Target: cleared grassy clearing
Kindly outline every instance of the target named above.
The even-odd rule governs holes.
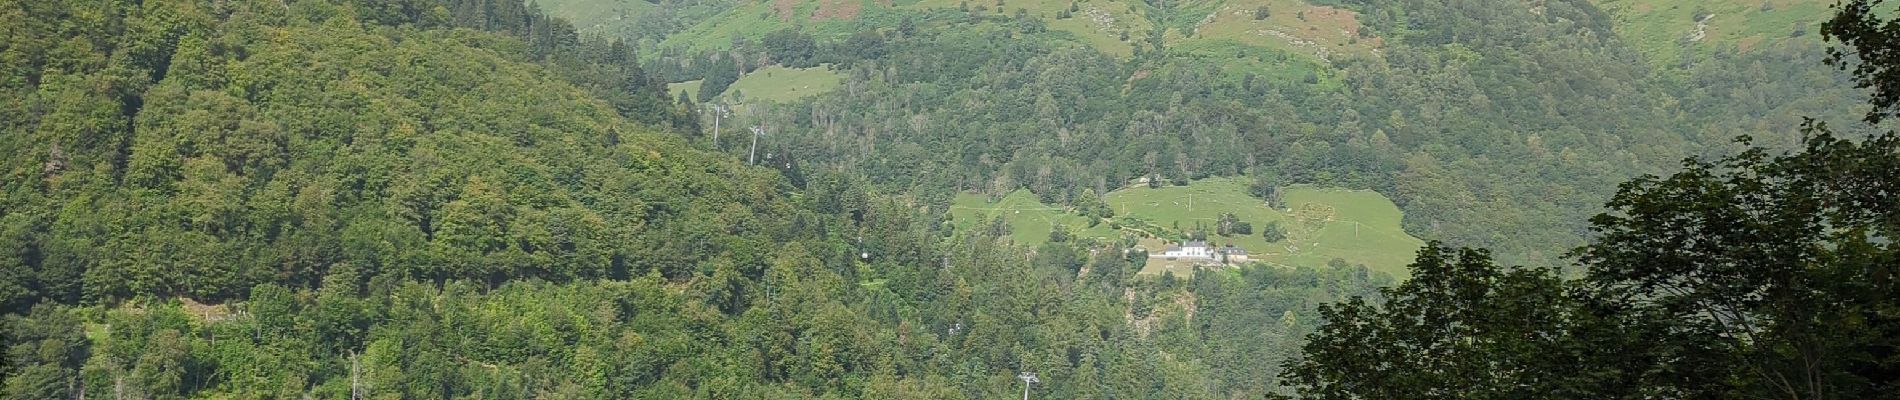
[[[1119,233],[1109,228],[1107,223],[1101,223],[1092,228],[1088,226],[1089,218],[1072,213],[1063,208],[1048,205],[1040,202],[1036,196],[1025,190],[1018,190],[994,202],[982,195],[967,193],[956,195],[951,208],[952,217],[959,229],[982,229],[992,223],[995,218],[1001,217],[1009,227],[1011,238],[1019,243],[1036,244],[1047,242],[1051,231],[1057,226],[1062,226],[1079,237],[1105,239],[1119,238]]]
[[[1219,3],[1192,25],[1194,35],[1183,37],[1184,32],[1172,31],[1168,41],[1174,47],[1207,47],[1206,42],[1230,41],[1251,46],[1277,50],[1322,62],[1341,57],[1372,56],[1382,42],[1376,37],[1359,37],[1360,26],[1355,12],[1333,7],[1312,5],[1300,0],[1233,0]],[[1256,19],[1256,12],[1264,7],[1267,11],[1267,18]]]
[[[1041,202],[1027,191],[1017,191],[994,202],[979,194],[960,194],[953,203],[952,214],[959,229],[983,229],[999,216],[1010,229],[1010,237],[1020,243],[1035,244],[1046,242],[1052,228],[1061,226],[1081,237],[1109,239],[1121,237],[1124,233],[1154,237],[1141,239],[1140,244],[1154,252],[1200,225],[1211,232],[1220,214],[1231,213],[1254,226],[1254,234],[1227,236],[1210,235],[1209,240],[1217,245],[1235,245],[1250,251],[1254,259],[1276,264],[1320,267],[1337,258],[1403,277],[1404,269],[1424,242],[1407,234],[1400,228],[1401,211],[1383,196],[1375,192],[1298,186],[1285,189],[1283,198],[1290,209],[1275,209],[1246,193],[1246,178],[1211,178],[1185,186],[1156,188],[1130,187],[1111,192],[1104,200],[1116,211],[1116,220],[1138,219],[1156,228],[1144,229],[1128,224],[1101,223],[1089,228],[1088,218]],[[1192,263],[1184,260],[1151,259],[1144,273],[1191,271]],[[1279,222],[1288,232],[1287,240],[1270,244],[1259,233],[1271,222]]]
[[[968,5],[972,9],[980,5],[991,14],[1013,15],[1019,10],[1043,20],[1049,29],[1071,33],[1081,41],[1090,45],[1107,54],[1121,58],[1131,57],[1133,49],[1132,41],[1140,40],[1145,32],[1153,28],[1153,24],[1145,18],[1129,2],[1101,0],[1072,2],[1068,0],[1005,0],[1000,8],[992,1],[936,0],[922,0],[899,5],[903,8],[915,10],[938,9],[954,9]],[[1069,18],[1058,18],[1062,13],[1070,11],[1072,3],[1074,10]],[[1127,38],[1123,39],[1123,33],[1127,33]]]
[[[1617,33],[1658,65],[1674,65],[1685,61],[1684,56],[1701,57],[1711,51],[1732,46],[1743,51],[1774,41],[1797,40],[1819,43],[1818,26],[1830,16],[1829,0],[1603,0],[1598,5],[1615,16]],[[1805,34],[1798,37],[1794,34],[1798,27],[1804,27]]]
[[[759,100],[771,102],[787,102],[828,92],[841,85],[843,77],[824,66],[796,69],[768,65],[742,77],[727,89],[721,96],[731,98],[737,93],[746,101]]]
[[[1254,226],[1255,234],[1224,237],[1210,234],[1209,240],[1218,245],[1232,244],[1249,250],[1255,259],[1286,265],[1322,266],[1336,258],[1400,276],[1423,241],[1405,233],[1400,226],[1402,214],[1390,200],[1375,192],[1299,186],[1284,189],[1284,199],[1288,209],[1272,209],[1263,201],[1246,193],[1246,178],[1211,178],[1180,186],[1155,188],[1133,187],[1111,192],[1105,199],[1118,215],[1144,219],[1164,228],[1185,232],[1201,227],[1212,232],[1220,213],[1230,213]],[[1258,234],[1269,222],[1278,222],[1287,229],[1288,239],[1275,243],[1268,242]]]
[[[927,10],[966,9],[973,13],[1010,16],[1020,12],[1043,21],[1048,29],[1064,32],[1108,55],[1125,59],[1131,57],[1136,45],[1157,29],[1164,29],[1163,40],[1169,48],[1214,48],[1208,42],[1230,43],[1291,54],[1310,61],[1323,62],[1332,57],[1374,54],[1380,39],[1358,37],[1357,13],[1344,9],[1310,4],[1301,0],[1219,0],[1188,2],[1165,11],[1134,0],[1005,0],[1001,3],[985,0],[774,0],[740,5],[707,18],[658,44],[662,47],[693,52],[730,47],[733,37],[756,39],[776,30],[795,28],[823,38],[841,38],[868,26],[892,27],[905,15],[918,15]],[[1265,6],[1271,15],[1263,19],[1255,19],[1254,12]]]
[[[825,93],[835,89],[842,84],[843,76],[824,66],[796,69],[773,65],[761,68],[740,78],[718,97],[729,101],[762,102],[788,102]],[[682,92],[696,101],[701,101],[698,94],[701,80],[667,84],[670,96],[675,98]]]
[[[537,0],[536,3],[540,8],[569,21],[582,34],[610,37],[633,25],[635,20],[641,16],[660,9],[657,4],[643,0]]]

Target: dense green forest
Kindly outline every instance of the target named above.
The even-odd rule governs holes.
[[[0,0],[0,347],[0,399],[367,398],[1219,398],[1894,398],[1900,314],[1893,277],[1900,223],[1900,140],[1876,122],[1895,111],[1891,42],[1900,29],[1857,0],[1831,22],[1745,46],[1685,47],[1668,60],[1621,30],[1626,22],[1585,0],[1344,0],[1243,9],[1252,21],[1304,21],[1350,11],[1358,23],[1335,58],[1228,41],[1213,21],[1226,2],[865,2],[858,18],[797,21],[758,9],[841,16],[837,1],[551,1],[473,0]],[[1017,242],[1005,222],[954,221],[947,209],[959,192],[1000,196],[1020,189],[1093,218],[1107,212],[1101,196],[1145,177],[1155,186],[1242,175],[1265,201],[1290,184],[1375,190],[1399,203],[1407,232],[1430,240],[1403,281],[1339,259],[1324,265],[1253,264],[1138,276],[1150,258],[1128,237]],[[735,90],[758,71],[836,72],[837,87],[766,102]],[[1117,21],[1122,38],[1083,37],[1078,19]]]
[[[881,195],[839,174],[798,181],[683,142],[695,122],[634,65],[628,46],[581,39],[559,22],[513,2],[11,1],[0,5],[12,27],[5,43],[5,167],[0,294],[5,306],[4,398],[927,398],[1000,397],[1022,390],[1015,374],[1029,370],[1045,376],[1036,393],[1060,397],[1208,398],[1274,392],[1280,365],[1317,318],[1316,306],[1388,286],[1391,280],[1354,265],[1288,270],[1263,267],[1148,280],[1133,277],[1146,258],[1117,243],[1065,242],[1021,249],[991,233],[957,233],[909,197]]]

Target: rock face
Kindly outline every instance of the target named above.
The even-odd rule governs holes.
[[[1707,37],[1708,22],[1714,18],[1715,14],[1708,14],[1696,20],[1696,25],[1694,30],[1687,39],[1691,42],[1700,42]]]

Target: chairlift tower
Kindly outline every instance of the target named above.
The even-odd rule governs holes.
[[[759,126],[755,125],[749,128],[754,135],[749,153],[748,162],[749,165],[756,165],[756,149],[758,138],[764,134],[764,129]]]
[[[1019,374],[1018,378],[1024,381],[1024,400],[1029,400],[1029,389],[1031,384],[1040,383],[1040,381],[1035,373],[1026,371]]]
[[[720,123],[722,119],[731,117],[730,110],[724,104],[715,103],[710,106],[710,112],[714,120],[715,124],[713,131],[713,144],[716,150],[718,147],[718,139],[720,131]]]

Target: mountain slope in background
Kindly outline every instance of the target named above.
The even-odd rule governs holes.
[[[1818,16],[1814,1],[1771,1],[1738,9],[1735,1],[1659,5],[1641,2],[1357,0],[1308,4],[1284,1],[1019,1],[989,2],[843,2],[790,1],[658,3],[661,9],[696,10],[691,18],[644,13],[641,19],[670,18],[670,29],[641,34],[643,66],[665,81],[688,83],[690,98],[736,105],[722,136],[748,138],[750,126],[762,127],[761,154],[772,154],[801,174],[853,173],[890,191],[914,194],[942,210],[959,191],[997,196],[1027,188],[1047,203],[1074,207],[1144,176],[1179,184],[1205,177],[1246,175],[1279,187],[1301,184],[1377,190],[1404,209],[1406,231],[1421,238],[1495,249],[1505,262],[1561,265],[1560,255],[1583,242],[1586,220],[1609,195],[1615,183],[1634,176],[1667,172],[1684,157],[1726,154],[1731,139],[1745,133],[1782,148],[1793,148],[1802,116],[1848,121],[1861,94],[1840,72],[1823,66],[1819,35],[1795,35],[1795,24]],[[774,66],[827,69],[844,78],[838,89],[819,94],[755,93],[732,97],[731,82],[770,80],[753,73]],[[1686,36],[1699,8],[1713,14],[1703,39],[1688,41]],[[723,150],[749,154],[750,143],[726,141]],[[568,1],[549,9],[603,2]]]
[[[1680,2],[1637,0],[1603,0],[1598,5],[1615,16],[1619,35],[1629,41],[1657,65],[1681,67],[1696,63],[1716,51],[1750,51],[1762,46],[1774,46],[1791,40],[1819,44],[1818,26],[1831,15],[1830,1],[1812,0],[1720,0]]]

